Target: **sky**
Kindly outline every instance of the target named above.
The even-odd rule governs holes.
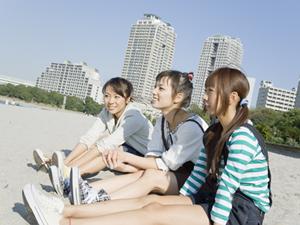
[[[131,26],[146,13],[151,13],[156,15],[173,26],[177,35],[174,59],[172,68],[182,71],[192,71],[196,73],[203,44],[207,37],[215,35],[228,35],[240,39],[243,45],[244,51],[242,66],[247,75],[256,79],[256,86],[252,102],[256,103],[257,90],[261,80],[271,80],[275,87],[290,89],[297,86],[300,75],[300,1],[294,0],[249,0],[245,1],[237,0],[205,0],[82,0],[51,0],[46,1],[30,0],[0,0],[0,75],[8,76],[34,82],[51,62],[62,62],[69,60],[74,63],[85,62],[90,66],[99,70],[102,82],[106,82],[109,78],[121,75],[125,54]]]

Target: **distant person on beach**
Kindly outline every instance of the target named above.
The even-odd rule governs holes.
[[[33,214],[37,220],[39,224],[67,225],[86,224],[116,225],[120,224],[153,225],[159,224],[168,225],[180,225],[184,224],[195,225],[207,225],[211,224],[218,225],[261,225],[265,214],[269,209],[271,205],[270,178],[267,153],[261,136],[248,122],[248,110],[246,98],[249,90],[249,84],[244,74],[236,69],[225,67],[216,70],[209,75],[205,83],[205,90],[204,101],[208,114],[217,116],[218,122],[207,129],[204,135],[204,146],[201,151],[194,169],[180,190],[181,196],[161,196],[151,195],[140,198],[108,201],[94,204],[75,206],[65,206],[60,199],[47,197],[29,184],[24,187],[23,191],[24,203],[33,210]]]
[[[68,179],[70,172],[70,168],[75,166],[79,167],[82,174],[89,174],[97,172],[106,167],[102,157],[105,151],[112,150],[124,151],[130,154],[144,156],[147,152],[147,145],[151,137],[153,127],[149,120],[145,117],[139,109],[132,105],[131,101],[133,92],[132,84],[124,78],[116,77],[106,82],[102,89],[104,102],[104,107],[96,121],[86,134],[81,137],[79,142],[67,157],[64,160],[64,153],[61,151],[54,152],[51,160],[45,157],[40,150],[35,150],[33,155],[38,166],[48,166],[49,162],[53,164],[49,169],[49,173],[51,181],[55,189],[59,194],[63,194],[63,188],[68,189]],[[116,169],[126,172],[138,170],[132,166],[123,164]]]

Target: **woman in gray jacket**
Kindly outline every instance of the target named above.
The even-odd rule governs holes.
[[[139,156],[144,156],[147,151],[147,145],[151,137],[153,127],[149,120],[142,114],[142,112],[131,103],[133,90],[132,84],[124,78],[117,77],[110,79],[102,88],[104,103],[104,107],[93,126],[89,129],[87,133],[80,138],[79,142],[68,156],[64,160],[64,155],[62,151],[57,151],[53,153],[52,160],[45,158],[40,150],[34,150],[34,158],[38,165],[46,165],[51,161],[52,165],[49,169],[49,174],[51,182],[55,189],[59,194],[63,194],[63,190],[68,182],[64,182],[69,176],[70,172],[70,168],[75,166],[80,167],[81,175],[94,173],[99,171],[106,167],[102,157],[103,151],[119,149]],[[125,165],[118,170],[125,172],[136,171],[134,167],[129,165]]]

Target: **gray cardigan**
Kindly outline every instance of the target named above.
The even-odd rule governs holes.
[[[130,103],[126,107],[124,111],[116,123],[115,122],[113,115],[104,108],[100,113],[99,116],[92,127],[88,131],[86,134],[81,137],[79,142],[86,145],[89,149],[94,143],[100,149],[113,149],[125,143],[129,145],[144,155],[147,153],[147,145],[150,140],[152,135],[153,127],[149,120],[143,115],[141,111]]]

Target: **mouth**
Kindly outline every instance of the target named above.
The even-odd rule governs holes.
[[[158,97],[154,96],[152,97],[152,101],[157,101],[158,99]]]

